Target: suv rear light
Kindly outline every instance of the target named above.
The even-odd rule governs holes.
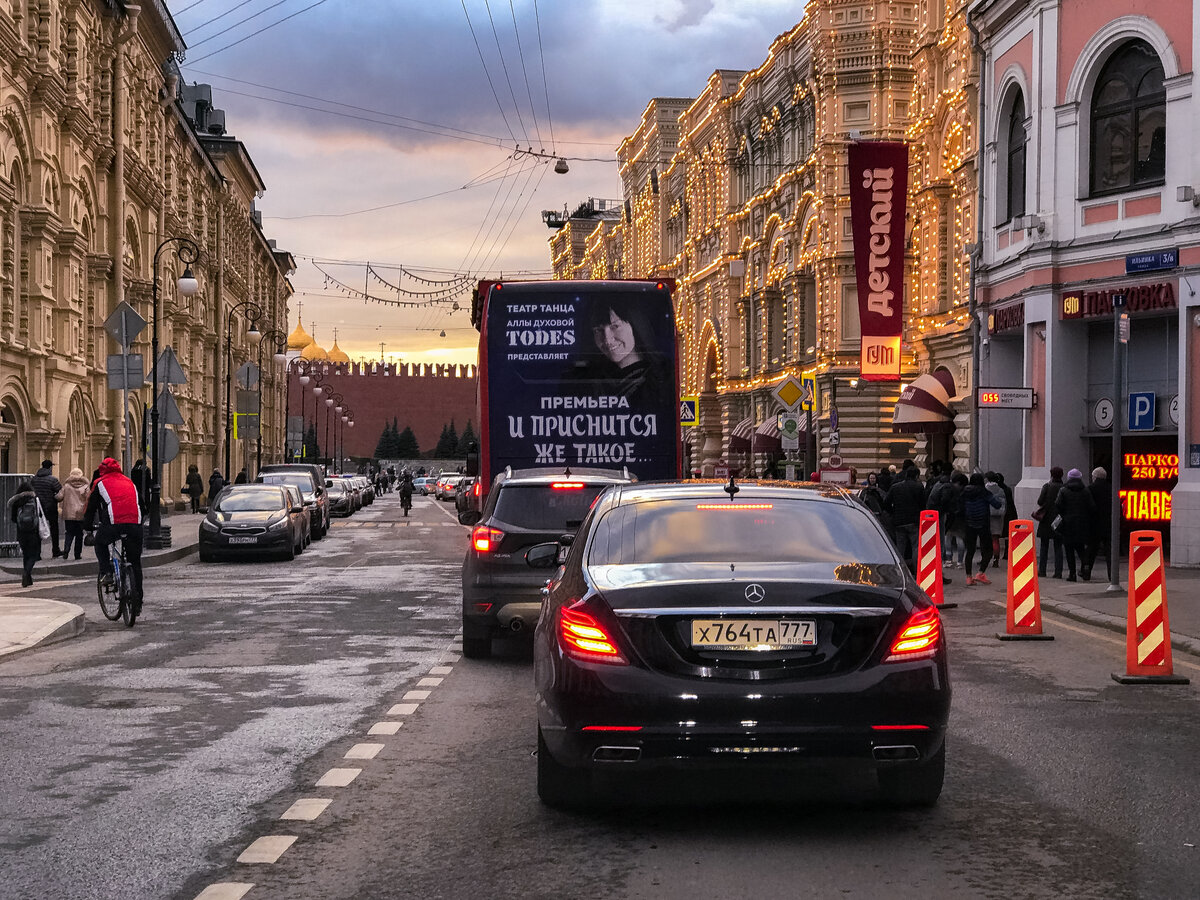
[[[481,493],[481,484],[477,481],[473,486],[473,494],[477,499]]]
[[[582,489],[585,485],[581,482],[555,482],[550,485],[553,490],[571,490]]]
[[[504,537],[504,532],[498,529],[480,525],[474,528],[472,532],[472,545],[475,550],[482,553],[488,553],[495,550]]]
[[[936,654],[941,635],[940,630],[940,618],[936,608],[929,607],[914,611],[893,642],[884,662],[894,662],[916,660],[932,657]]]
[[[617,647],[612,637],[595,617],[579,608],[561,607],[558,613],[558,638],[560,646],[567,656],[580,661],[624,665],[629,664]]]

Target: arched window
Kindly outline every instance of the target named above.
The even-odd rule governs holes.
[[[1122,46],[1106,63],[1098,78],[1091,106],[1091,149],[1090,182],[1092,194],[1102,194],[1164,182],[1165,174],[1166,125],[1164,75],[1162,64],[1150,46],[1143,41],[1133,40]]]
[[[1026,153],[1027,137],[1025,129],[1025,109],[1022,96],[1018,93],[1012,103],[1008,120],[1006,173],[1005,212],[1004,221],[1010,221],[1016,217],[1025,215],[1026,209]]]

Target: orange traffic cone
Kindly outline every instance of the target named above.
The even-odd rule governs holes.
[[[1008,538],[1009,554],[1008,562],[1006,632],[996,636],[1001,640],[1053,640],[1053,635],[1043,634],[1036,555],[1034,548],[1035,522],[1028,520],[1015,520],[1010,523]]]
[[[944,602],[944,587],[942,566],[941,539],[939,523],[939,513],[935,510],[926,510],[921,512],[919,526],[917,553],[917,582],[938,608],[956,608],[957,604]]]
[[[1173,674],[1161,533],[1154,531],[1138,531],[1130,534],[1128,582],[1127,674],[1112,673],[1113,680],[1123,684],[1190,684],[1189,678]]]

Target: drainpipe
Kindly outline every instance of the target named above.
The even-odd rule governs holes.
[[[980,442],[979,425],[978,390],[980,374],[981,325],[978,314],[977,285],[977,272],[983,257],[984,222],[986,205],[986,198],[984,171],[986,136],[986,52],[982,44],[980,33],[971,18],[971,9],[965,11],[965,23],[972,34],[972,42],[979,58],[978,103],[977,188],[976,218],[977,222],[976,242],[971,257],[969,285],[969,310],[972,346],[972,359],[971,438],[969,460],[969,472],[975,472],[979,466],[979,446]]]
[[[125,44],[135,36],[140,6],[132,5],[127,7],[127,14],[119,26],[115,42],[112,94],[114,164],[112,210],[110,217],[110,250],[113,262],[114,295],[114,308],[124,301],[124,274],[123,265],[125,254],[124,214],[126,201],[125,167],[124,163],[127,102],[124,87],[126,60]],[[132,439],[129,418],[129,392],[127,388],[123,391],[121,417],[123,433],[123,467],[126,472],[131,471]]]
[[[227,189],[223,182],[217,192],[216,215],[216,245],[210,249],[210,274],[214,286],[213,293],[211,333],[217,335],[214,357],[215,362],[213,386],[214,406],[214,449],[213,468],[220,468],[228,436],[223,427],[226,413],[222,406],[222,390],[223,378],[229,378],[228,374],[223,374],[222,367],[230,365],[224,351],[225,336],[222,331],[224,317],[223,284],[223,269],[225,233],[224,208],[224,195]],[[232,481],[232,472],[222,471],[227,480]]]

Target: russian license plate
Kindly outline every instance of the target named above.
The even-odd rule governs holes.
[[[233,536],[229,538],[229,544],[253,544],[258,542],[258,536]]]
[[[693,648],[705,649],[755,651],[773,651],[817,646],[816,622],[812,620],[778,619],[693,619],[691,623],[691,639]]]

